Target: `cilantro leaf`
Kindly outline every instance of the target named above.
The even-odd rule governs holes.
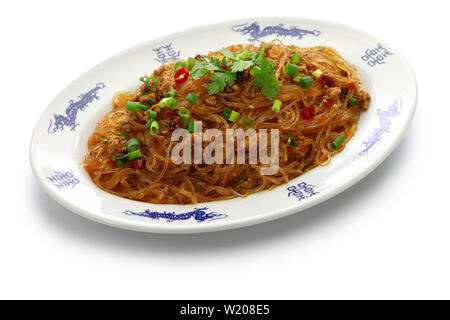
[[[257,58],[259,60],[256,66],[251,69],[250,74],[254,77],[253,84],[256,89],[260,89],[264,96],[273,101],[280,92],[278,81],[274,77],[274,63],[268,59],[261,56]]]
[[[250,71],[250,75],[254,78],[253,80],[253,84],[256,90],[262,88],[263,84],[262,77],[262,71],[260,67],[258,66],[254,66]]]
[[[239,60],[241,61],[235,61],[231,66],[231,71],[235,73],[238,72],[243,71],[247,69],[253,65],[253,61],[245,61]]]
[[[194,66],[191,70],[189,77],[193,80],[200,78],[207,74],[209,70],[205,68],[204,67],[201,63],[197,64],[197,61]]]
[[[236,73],[240,73],[245,70],[251,68],[250,73],[253,78],[253,86],[257,89],[261,89],[262,94],[273,101],[280,92],[278,81],[274,78],[274,71],[275,63],[264,57],[265,45],[263,42],[260,52],[250,52],[244,49],[238,55],[224,48],[219,52],[225,57],[232,61],[231,70],[227,70],[222,67],[220,59],[207,56],[202,56],[195,63],[190,72],[190,78],[194,80],[211,73],[210,81],[207,86],[209,95],[215,94],[224,90],[227,85],[232,86],[236,80]]]
[[[223,70],[220,66],[220,60],[205,56],[202,56],[201,59],[202,61],[197,60],[194,65],[190,73],[190,78],[194,80],[200,78],[204,76],[211,71],[216,71]]]
[[[237,60],[237,58],[235,54],[227,49],[223,48],[225,49],[220,50],[220,53],[224,56],[232,60]]]
[[[221,64],[220,59],[212,57],[204,56],[202,58],[207,66],[209,68],[212,70],[220,70],[221,68],[220,69]]]
[[[279,93],[280,91],[278,82],[272,75],[272,77],[265,79],[262,90],[261,91],[266,97],[273,101]]]
[[[261,51],[257,53],[258,52],[253,52],[250,56],[250,57],[254,64],[257,64],[264,56],[266,46],[265,42],[264,44],[263,42]]]
[[[212,95],[217,93],[223,91],[226,85],[233,85],[236,77],[234,73],[228,70],[224,72],[216,72],[212,75],[211,76],[211,81],[208,85],[207,87],[209,91],[209,95]]]

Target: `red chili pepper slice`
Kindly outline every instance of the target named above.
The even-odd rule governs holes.
[[[138,158],[140,159],[137,159],[132,162],[134,169],[141,169],[145,168],[146,162],[146,160],[142,158]]]
[[[307,107],[301,111],[301,115],[303,119],[308,120],[312,119],[314,117],[315,113],[315,108],[313,107]]]
[[[197,55],[193,58],[196,60],[197,60],[202,57],[201,56],[200,54]]]
[[[181,68],[176,72],[174,78],[175,76],[175,82],[177,83],[181,83],[185,82],[188,78],[189,74],[189,70],[186,68]]]
[[[322,75],[321,79],[319,80],[321,81],[329,87],[334,87],[335,83],[335,81],[331,78],[326,75]]]
[[[166,114],[167,114],[168,117],[173,117],[177,115],[177,113],[175,111],[171,110],[167,110]]]

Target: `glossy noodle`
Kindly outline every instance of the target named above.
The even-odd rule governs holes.
[[[215,201],[247,196],[253,193],[279,186],[315,167],[327,165],[333,156],[342,150],[355,133],[361,112],[369,107],[370,95],[362,89],[356,70],[343,59],[332,47],[322,47],[302,48],[284,45],[279,41],[258,45],[234,45],[227,48],[232,54],[230,59],[224,58],[223,52],[212,52],[207,55],[179,63],[177,70],[188,70],[189,76],[175,72],[175,62],[168,63],[153,72],[152,77],[145,77],[142,84],[136,92],[119,92],[113,97],[112,109],[98,124],[88,142],[88,152],[84,159],[84,166],[96,185],[107,192],[129,199],[160,204],[183,204]],[[188,110],[189,122],[201,120],[203,131],[209,128],[219,129],[225,138],[225,130],[243,128],[243,119],[251,119],[250,123],[256,131],[263,129],[279,129],[279,171],[273,175],[262,175],[260,170],[264,164],[174,164],[170,157],[172,149],[179,142],[171,141],[172,132],[179,128],[188,127],[187,116],[182,117],[179,111],[183,108]],[[213,75],[221,71],[209,71],[197,78],[193,76],[196,67],[192,68],[192,63],[208,62],[208,57],[219,58],[221,70],[231,75],[230,64],[239,61],[254,65],[246,69],[232,74],[235,78],[231,85],[225,82],[225,87],[221,88],[219,78]],[[252,69],[263,60],[273,62],[274,88],[265,83],[266,94],[257,84]],[[170,89],[176,89],[176,103],[166,107],[162,100],[170,102]],[[230,120],[228,109],[239,116],[235,122]],[[274,97],[282,103],[279,110],[274,109]],[[130,112],[130,102],[141,108]],[[217,93],[212,92],[216,84],[220,87]],[[133,142],[140,148],[133,153]],[[258,59],[256,52],[263,55]]]

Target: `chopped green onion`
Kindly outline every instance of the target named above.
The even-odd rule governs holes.
[[[188,127],[188,131],[191,133],[195,133],[197,128],[196,127],[195,123],[196,122],[193,121],[189,122]]]
[[[189,57],[187,61],[187,66],[186,64],[187,69],[191,70],[194,66],[196,61],[194,58],[190,57]]]
[[[190,116],[189,114],[180,114],[181,120],[182,118],[183,127],[184,127],[188,126],[189,122]]]
[[[297,75],[299,68],[299,66],[292,64],[288,63],[285,68],[284,73],[289,75],[293,77],[295,77]]]
[[[301,62],[301,57],[295,53],[294,53],[292,57],[291,58],[291,63],[296,64],[300,64]]]
[[[136,159],[142,157],[142,154],[140,150],[138,149],[134,151],[128,153],[128,157],[129,161],[135,160]]]
[[[244,49],[237,55],[237,58],[240,60],[248,60],[246,59],[250,58],[250,52],[248,50]]]
[[[191,112],[187,109],[183,107],[181,107],[178,113],[182,119],[183,125],[184,127],[188,126],[189,122],[190,114]]]
[[[141,96],[143,96],[156,92],[151,90],[149,91],[147,91],[141,94]]]
[[[141,111],[146,111],[152,106],[142,105],[143,104],[140,105]],[[156,100],[155,100],[151,98],[149,98],[155,101],[156,103]]]
[[[183,107],[179,109],[178,113],[180,116],[184,114],[190,115],[190,111],[187,109]]]
[[[150,77],[150,79],[154,81],[155,85],[155,88],[158,84],[158,78],[154,76]]]
[[[198,98],[199,97],[194,94],[194,93],[190,92],[186,97],[186,100],[192,105],[193,105],[197,102]]]
[[[250,129],[254,129],[255,125],[255,124],[254,120],[253,120],[249,118],[246,118],[242,120],[242,124],[244,128],[244,129],[248,130]],[[248,124],[250,125],[247,125]]]
[[[153,122],[157,120],[153,119],[150,119],[146,124],[145,126],[149,128],[150,129]]]
[[[221,61],[224,66],[226,67],[230,67],[232,65],[232,61],[227,57],[223,57]]]
[[[272,107],[272,111],[275,113],[279,113],[280,111],[280,110],[282,103],[279,99],[275,100]]]
[[[143,105],[139,102],[136,102],[128,101],[126,105],[126,109],[129,111],[134,112],[136,112],[144,110],[144,108],[146,108],[148,109],[149,107]]]
[[[333,141],[331,145],[332,145],[333,149],[337,150],[342,144],[346,139],[347,138],[343,135],[341,135]]]
[[[153,111],[154,110],[150,110],[148,111],[149,119],[152,120],[156,120],[157,118],[157,112]]]
[[[139,80],[145,84],[146,88],[147,88],[151,87],[149,85],[150,78],[146,75],[139,78]]]
[[[158,135],[159,131],[159,125],[157,121],[152,121],[152,123],[150,125],[150,133],[153,137],[154,136]]]
[[[150,97],[145,100],[146,101],[150,101],[154,104],[158,103],[157,102],[156,99]]]
[[[186,62],[182,61],[179,61],[175,63],[174,67],[174,71],[176,71],[180,68],[182,68],[186,67]]]
[[[116,163],[118,167],[122,166],[128,162],[129,160],[129,156],[130,155],[126,154],[118,157],[113,157],[113,158]]]
[[[320,78],[323,74],[323,72],[319,69],[318,69],[313,72],[312,73],[315,78]]]
[[[117,166],[120,167],[127,163],[127,161],[119,160],[115,160]]]
[[[297,77],[296,75],[293,79],[293,81],[300,82],[300,79],[301,77],[297,75]]]
[[[357,104],[357,99],[355,98],[349,98],[348,100],[348,104],[352,106],[356,106]]]
[[[295,141],[293,137],[289,135],[287,136],[288,138],[287,142],[292,146],[295,147],[297,146]]]
[[[300,78],[299,82],[301,87],[305,89],[313,86],[314,82],[313,78],[309,76],[305,76],[307,77]]]
[[[126,139],[128,139],[128,136],[125,134],[119,131],[117,131],[117,135],[124,137]]]
[[[177,90],[173,89],[169,90],[165,95],[165,97],[176,97],[177,93]]]
[[[112,158],[116,161],[119,160],[125,160],[125,161],[129,160],[128,154],[124,154],[124,155],[117,157]]]
[[[108,139],[104,137],[103,139],[102,137],[102,142],[104,143],[108,142]]]
[[[224,118],[228,120],[232,112],[232,110],[228,108],[224,108],[223,113]]]
[[[126,142],[126,147],[128,152],[132,152],[140,148],[140,144],[138,139],[134,138],[132,138]]]
[[[242,179],[238,180],[232,183],[233,186],[236,186],[244,183],[244,181],[245,180]]]
[[[173,97],[167,97],[169,98],[164,98],[159,102],[159,106],[162,108],[168,107],[173,105],[177,103],[177,100]]]
[[[144,83],[146,88],[149,89],[151,89],[157,86],[158,82],[158,79],[155,77],[154,76],[150,77],[146,75],[142,77],[140,77],[140,81]],[[153,80],[155,84],[155,86],[152,86],[149,84],[150,80]]]
[[[149,106],[143,105],[139,102],[128,101],[126,107],[126,109],[132,112],[145,111],[149,109],[151,107]],[[151,99],[156,102],[156,100],[149,98],[150,99]]]
[[[233,122],[237,122],[236,121],[239,116],[241,114],[235,111],[232,111],[228,119],[229,120]]]

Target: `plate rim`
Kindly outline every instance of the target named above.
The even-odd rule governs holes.
[[[33,147],[37,138],[37,131],[40,123],[58,98],[66,93],[71,87],[85,76],[123,56],[128,55],[152,44],[170,37],[176,37],[201,31],[208,27],[215,28],[247,20],[261,21],[266,20],[294,20],[314,24],[314,23],[343,28],[357,32],[376,40],[381,40],[378,36],[348,24],[325,20],[288,16],[259,16],[242,18],[195,26],[181,31],[169,33],[134,45],[116,53],[90,68],[64,87],[42,112],[34,128],[29,147],[29,156],[32,172],[48,196],[65,208],[85,218],[110,226],[134,231],[158,233],[204,233],[244,227],[274,220],[290,215],[301,212],[326,201],[359,182],[379,166],[397,147],[404,137],[410,126],[416,112],[418,101],[418,86],[415,74],[409,62],[399,50],[386,41],[381,41],[388,47],[395,48],[396,56],[404,63],[411,75],[415,93],[412,94],[413,100],[411,104],[412,109],[399,131],[393,138],[385,150],[374,158],[372,162],[361,170],[320,197],[315,197],[305,203],[287,208],[281,208],[275,211],[270,211],[256,216],[246,217],[236,220],[224,220],[211,224],[189,224],[185,225],[159,224],[152,224],[145,221],[128,220],[103,212],[90,211],[74,205],[54,190],[50,186],[40,173],[33,158]]]

